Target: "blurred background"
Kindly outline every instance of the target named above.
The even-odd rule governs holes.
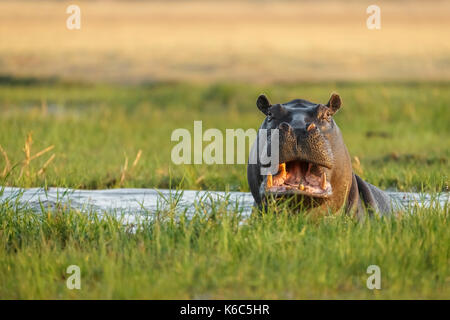
[[[340,1],[273,1],[269,0],[217,1],[106,1],[1,1],[0,6],[0,71],[3,75],[43,77],[128,83],[172,80],[203,81],[226,80],[253,82],[401,79],[445,80],[450,78],[450,1],[375,1],[381,10],[381,30],[369,30],[366,25],[368,6],[375,2],[362,0]],[[81,30],[66,29],[66,8],[71,4],[77,4],[81,10]]]
[[[170,162],[171,132],[178,127],[192,129],[194,120],[203,120],[203,128],[257,128],[264,118],[255,107],[256,96],[264,91],[275,104],[297,98],[325,103],[333,90],[340,93],[345,106],[336,117],[360,175],[381,187],[405,190],[448,190],[450,135],[448,106],[450,102],[450,1],[444,1],[293,1],[250,0],[244,1],[100,1],[0,1],[0,172],[8,185],[35,186],[47,185],[86,188],[132,187],[165,187],[182,183],[185,188],[247,190],[244,165],[223,166],[175,166]],[[66,27],[67,9],[73,3],[81,8],[81,30],[70,30]],[[373,3],[381,9],[381,30],[370,30],[366,24],[369,15],[366,10]],[[54,146],[44,154],[34,158],[33,153]]]

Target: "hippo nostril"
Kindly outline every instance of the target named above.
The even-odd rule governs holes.
[[[292,127],[286,122],[282,122],[279,126],[279,128],[280,130],[289,131],[289,129]]]

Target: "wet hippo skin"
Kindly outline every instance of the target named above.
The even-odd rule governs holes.
[[[278,129],[278,148],[279,154],[278,171],[266,175],[261,173],[261,152],[258,148],[259,135],[251,149],[247,171],[247,176],[250,189],[257,206],[262,207],[269,197],[276,200],[288,197],[302,203],[308,210],[331,211],[335,212],[342,209],[347,213],[361,218],[365,212],[387,214],[391,212],[391,199],[386,193],[363,180],[352,171],[351,158],[343,140],[342,135],[332,116],[341,108],[342,103],[339,94],[332,94],[327,104],[315,103],[300,99],[280,104],[271,104],[265,95],[260,95],[257,100],[257,108],[266,115],[260,129]],[[270,130],[269,135],[265,149],[271,149]]]

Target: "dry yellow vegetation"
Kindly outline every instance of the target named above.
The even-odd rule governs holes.
[[[376,1],[381,9],[381,30],[369,30],[366,26],[366,8],[373,2],[367,1],[238,1],[164,1],[159,2],[125,1],[76,1],[81,9],[81,30],[67,30],[66,25],[68,1],[2,1],[0,5],[0,75],[47,77],[54,76],[66,79],[123,82],[178,80],[187,81],[233,80],[257,82],[293,81],[396,79],[450,80],[450,1]]]

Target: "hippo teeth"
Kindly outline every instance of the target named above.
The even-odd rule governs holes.
[[[278,172],[273,176],[269,174],[266,179],[266,190],[280,194],[288,192],[300,192],[303,194],[321,197],[330,195],[332,191],[331,185],[327,179],[325,169],[321,166],[310,162],[298,160],[295,160],[279,164]]]
[[[321,186],[322,190],[326,190],[327,184],[326,176],[325,172],[322,173],[322,177]]]
[[[286,167],[286,163],[283,163],[279,165],[279,173],[281,177],[281,178],[286,179],[287,175]]]
[[[267,188],[271,188],[273,184],[272,176],[273,175],[269,174],[267,176]]]

